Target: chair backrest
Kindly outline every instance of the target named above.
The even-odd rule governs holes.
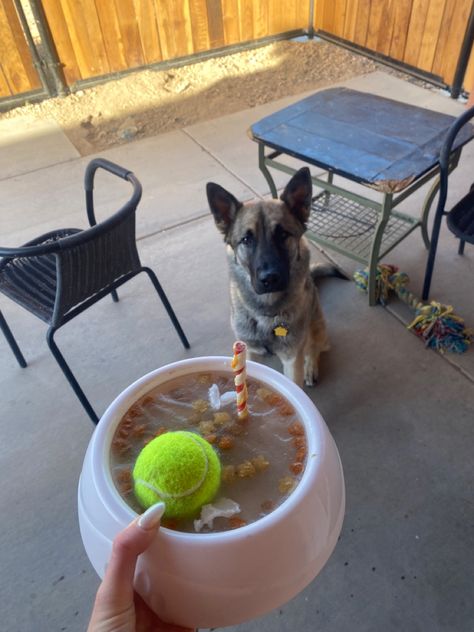
[[[122,277],[138,271],[141,265],[136,245],[136,209],[141,198],[142,186],[132,172],[103,159],[94,159],[87,167],[84,180],[87,212],[91,228],[74,234],[59,240],[59,250],[55,253],[58,285],[52,323],[56,326],[71,309],[108,287]],[[133,188],[131,197],[117,212],[102,222],[96,223],[93,200],[94,176],[99,167],[130,182]]]
[[[57,230],[40,237],[19,248],[0,248],[0,256],[5,257],[0,262],[0,267],[5,269],[10,265],[12,284],[19,283],[28,288],[32,296],[27,309],[34,305],[34,313],[57,328],[62,324],[71,310],[82,303],[97,300],[97,295],[112,290],[110,286],[123,277],[132,275],[140,270],[141,265],[136,245],[135,222],[136,209],[142,195],[142,186],[133,173],[104,159],[96,159],[91,161],[86,169],[85,180],[86,204],[90,227],[84,230],[72,229]],[[133,189],[130,197],[120,209],[102,222],[96,223],[93,199],[94,176],[99,167],[129,182]],[[14,289],[8,293],[16,301]]]
[[[462,128],[474,117],[474,106],[467,110],[455,120],[449,129],[447,135],[440,152],[440,187],[438,204],[438,208],[437,212],[444,211],[447,196],[448,186],[448,179],[451,154],[454,146],[460,147],[472,137],[472,130],[468,132]],[[457,138],[461,131],[466,136],[463,138]]]

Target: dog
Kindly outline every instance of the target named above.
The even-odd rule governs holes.
[[[309,169],[305,166],[295,173],[284,189],[279,200],[260,201],[244,204],[219,185],[212,182],[207,183],[207,198],[218,230],[224,235],[230,275],[231,322],[236,338],[246,342],[250,358],[267,354],[275,354],[282,363],[284,374],[300,386],[313,386],[318,379],[320,354],[329,349],[328,335],[315,281],[322,276],[337,276],[346,278],[334,265],[310,265],[310,253],[308,241],[304,236],[312,202],[312,183]]]

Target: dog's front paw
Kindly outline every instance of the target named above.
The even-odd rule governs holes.
[[[313,358],[305,358],[304,373],[304,379],[305,385],[310,386],[316,386],[318,379],[318,366],[314,364]]]

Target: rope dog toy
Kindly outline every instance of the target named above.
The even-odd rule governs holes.
[[[453,307],[433,301],[429,304],[423,304],[407,287],[409,280],[408,274],[398,271],[398,267],[387,264],[381,264],[377,266],[376,279],[376,300],[385,306],[391,291],[395,292],[399,299],[415,311],[415,318],[407,327],[423,340],[426,347],[442,352],[446,351],[460,353],[465,352],[474,338],[473,331],[466,328],[462,318],[453,313]],[[365,270],[357,270],[354,274],[354,281],[359,289],[367,292],[368,282],[368,273],[366,268]]]

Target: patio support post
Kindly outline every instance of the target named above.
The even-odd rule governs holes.
[[[29,2],[37,29],[41,39],[42,49],[42,55],[39,59],[47,80],[47,88],[50,96],[66,96],[69,91],[62,69],[62,65],[59,59],[44,11],[41,3],[36,0],[29,0]],[[19,0],[14,0],[18,11]]]
[[[474,41],[474,3],[472,4],[471,10],[462,45],[451,89],[451,98],[456,99],[460,96],[466,71]]]

